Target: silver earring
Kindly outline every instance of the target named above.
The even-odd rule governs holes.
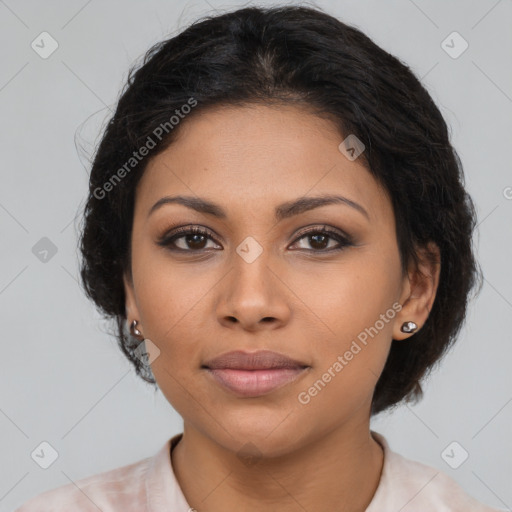
[[[404,322],[401,327],[401,331],[405,333],[411,333],[417,330],[418,329],[418,325],[414,322],[410,321],[406,322]]]
[[[135,336],[139,336],[142,334],[140,330],[136,327],[138,323],[138,321],[137,320],[133,320],[130,327],[132,332]]]

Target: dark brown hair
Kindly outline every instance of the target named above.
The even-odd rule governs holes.
[[[440,248],[441,260],[440,282],[430,315],[424,326],[406,341],[393,341],[387,362],[375,390],[372,407],[373,415],[405,399],[412,400],[421,396],[420,381],[456,339],[465,318],[470,292],[480,275],[472,248],[472,236],[476,218],[473,203],[465,190],[461,162],[450,142],[446,123],[427,91],[407,66],[378,46],[360,31],[315,8],[285,6],[270,8],[245,8],[197,21],[181,33],[150,48],[139,67],[131,67],[114,114],[104,132],[93,162],[80,242],[82,258],[81,277],[86,292],[105,316],[115,320],[119,346],[144,380],[155,383],[149,366],[143,364],[134,352],[139,342],[127,332],[122,272],[130,273],[130,242],[134,209],[135,189],[149,160],[171,144],[180,126],[188,121],[183,105],[195,103],[189,117],[212,106],[295,102],[331,119],[339,126],[340,136],[355,135],[367,146],[360,160],[389,194],[395,213],[397,239],[404,273],[409,262],[417,260],[415,249],[433,241]],[[136,162],[130,160],[139,149],[148,144],[149,136],[155,144],[148,157]],[[181,117],[178,123],[169,121],[172,115]]]

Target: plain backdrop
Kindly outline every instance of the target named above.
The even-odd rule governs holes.
[[[2,356],[0,360],[0,511],[9,511],[40,492],[152,455],[168,438],[182,430],[182,420],[163,397],[137,378],[101,318],[78,285],[77,217],[86,196],[90,157],[130,68],[154,42],[174,35],[200,16],[249,4],[211,0],[183,1],[22,1],[0,0],[0,107],[1,111],[0,264],[0,303]],[[452,140],[462,159],[468,188],[478,206],[479,224],[475,243],[485,279],[481,294],[472,304],[468,320],[455,347],[427,382],[424,401],[375,418],[371,427],[387,437],[394,451],[438,468],[457,480],[470,494],[494,507],[512,508],[512,399],[511,360],[512,274],[510,270],[512,247],[512,175],[509,155],[512,141],[512,2],[505,0],[460,1],[361,0],[357,1],[317,1],[317,6],[364,31],[379,45],[408,64],[429,90],[450,126]],[[59,458],[47,469],[42,469],[30,455],[45,441],[55,449]],[[45,59],[30,45],[45,31],[59,44],[55,52]],[[470,456],[454,470],[442,456],[446,449],[459,462],[466,451]],[[50,252],[41,257],[41,246]]]

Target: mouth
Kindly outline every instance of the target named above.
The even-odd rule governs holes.
[[[278,353],[270,351],[247,352],[241,351],[232,351],[206,362],[201,368],[207,371],[216,383],[238,396],[247,397],[256,397],[268,394],[294,381],[307,371],[311,367],[303,363]]]

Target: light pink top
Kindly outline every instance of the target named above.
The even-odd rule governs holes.
[[[131,464],[94,475],[40,494],[26,502],[14,512],[189,512],[191,508],[186,501],[172,468],[170,453],[183,434],[178,434],[168,440],[155,455]],[[497,510],[482,504],[471,497],[452,479],[438,470],[415,461],[409,460],[390,450],[388,443],[382,435],[372,432],[374,439],[382,445],[384,452],[384,463],[380,481],[376,492],[365,512],[496,512]]]

